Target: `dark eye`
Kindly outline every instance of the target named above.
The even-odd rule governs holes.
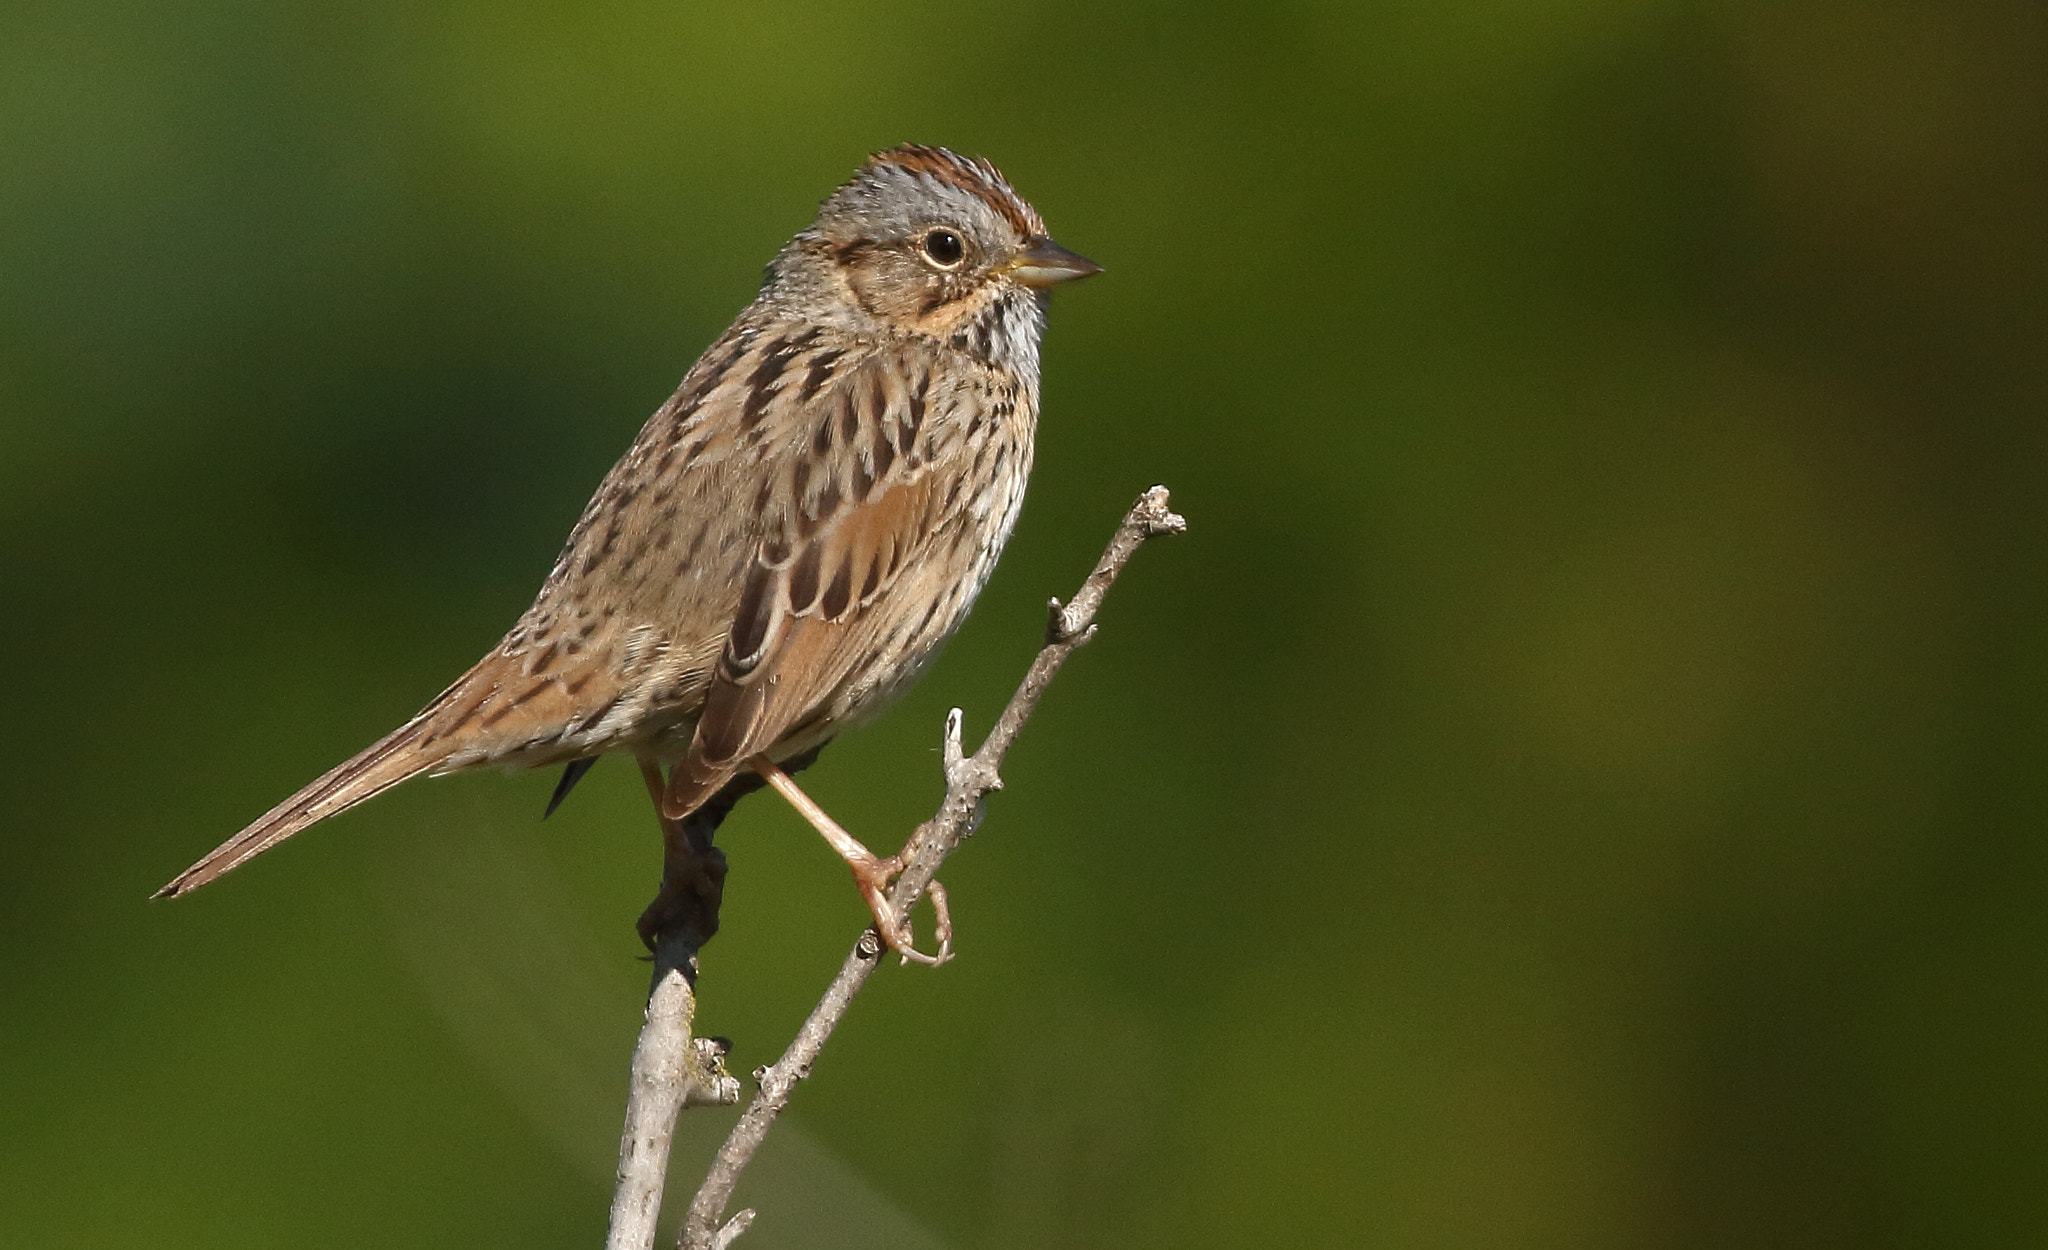
[[[932,262],[940,267],[949,268],[959,263],[964,255],[964,245],[958,234],[950,230],[938,229],[930,232],[924,237],[922,245],[925,253]]]

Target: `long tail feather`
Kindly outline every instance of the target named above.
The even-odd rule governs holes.
[[[302,789],[197,862],[152,897],[174,897],[204,885],[318,821],[352,807],[436,765],[450,752],[447,741],[424,741],[427,717],[425,713]]]

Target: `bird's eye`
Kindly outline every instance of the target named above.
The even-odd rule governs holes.
[[[951,230],[937,228],[924,236],[922,247],[927,257],[936,265],[942,268],[949,268],[960,263],[964,255],[964,245],[958,234]]]

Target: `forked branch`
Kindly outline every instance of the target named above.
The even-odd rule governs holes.
[[[1185,520],[1170,510],[1168,490],[1162,486],[1147,491],[1127,514],[1100,561],[1068,605],[1052,600],[1046,640],[1017,690],[978,749],[971,756],[963,754],[961,710],[950,711],[944,727],[943,761],[947,790],[939,811],[913,834],[905,868],[889,896],[900,914],[906,914],[931,884],[941,863],[981,822],[987,793],[1001,787],[999,765],[1065,660],[1093,636],[1095,615],[1104,596],[1133,554],[1148,537],[1185,531]],[[857,993],[880,961],[882,945],[872,928],[861,936],[826,992],[780,1060],[757,1073],[759,1090],[717,1155],[684,1220],[679,1244],[685,1250],[723,1250],[755,1217],[749,1208],[725,1221],[724,1212],[740,1176]]]
[[[1095,616],[1106,593],[1136,550],[1149,538],[1185,531],[1185,520],[1170,510],[1168,489],[1158,485],[1141,496],[1122,521],[1100,561],[1068,604],[1052,599],[1045,641],[1020,685],[977,750],[966,755],[962,741],[963,713],[953,708],[945,722],[942,759],[947,792],[936,814],[917,828],[903,851],[905,867],[888,894],[897,915],[907,915],[919,898],[935,888],[934,877],[945,858],[981,824],[987,795],[1002,786],[999,766],[1065,660],[1093,637]],[[724,1215],[742,1173],[885,951],[872,927],[862,934],[823,996],[778,1062],[757,1071],[758,1090],[715,1158],[681,1225],[681,1250],[725,1250],[755,1219],[752,1209]],[[667,1137],[683,1101],[731,1101],[720,1070],[692,1078],[707,1094],[667,1097],[641,1118],[667,1121],[657,1138],[644,1123],[636,1138],[634,1114],[640,1102],[644,1051],[648,1072],[690,1071],[688,1060],[704,1043],[690,1041],[686,1006],[679,1030],[670,1014],[656,1039],[657,1015],[652,1002],[634,1062],[635,1082],[621,1164],[619,1196],[615,1199],[612,1250],[638,1250],[652,1242],[620,1239],[621,1205],[633,1219],[634,1234],[649,1237],[665,1164]],[[687,1004],[689,992],[678,967],[672,978]],[[669,982],[657,973],[657,995]]]

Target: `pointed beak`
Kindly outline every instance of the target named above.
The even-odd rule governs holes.
[[[1025,248],[1013,257],[1004,269],[1014,280],[1024,285],[1040,289],[1102,273],[1101,266],[1043,236],[1034,236],[1025,240]]]

